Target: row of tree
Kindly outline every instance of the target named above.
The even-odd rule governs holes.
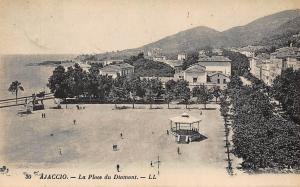
[[[84,71],[77,63],[73,66],[75,67],[69,66],[66,71],[63,66],[59,66],[54,69],[53,74],[49,77],[48,86],[56,98],[79,98],[84,99],[88,98],[90,101],[119,103],[126,102],[132,102],[134,108],[134,103],[138,100],[146,103],[150,103],[151,107],[153,102],[160,100],[169,104],[173,100],[178,100],[185,103],[186,107],[191,101],[192,96],[196,98],[196,103],[203,103],[206,109],[206,104],[215,97],[217,102],[221,92],[218,86],[210,89],[203,85],[195,87],[191,90],[190,89],[187,81],[183,80],[175,81],[171,79],[163,85],[163,84],[158,78],[154,79],[142,79],[136,76],[125,77],[119,76],[114,79],[104,75],[99,74],[99,67],[92,65],[88,71]]]
[[[243,159],[242,166],[245,169],[255,171],[262,169],[300,169],[300,144],[299,140],[300,136],[300,126],[292,121],[288,121],[283,118],[274,111],[268,95],[263,92],[260,86],[244,86],[238,76],[233,76],[230,83],[228,85],[228,92],[227,94],[230,98],[231,109],[229,113],[229,100],[223,96],[221,100],[221,114],[224,116],[230,114],[233,121],[232,126],[233,132],[234,154]]]
[[[288,68],[282,72],[280,76],[276,77],[276,78],[273,83],[273,85],[271,89],[271,92],[274,98],[278,100],[281,104],[283,108],[287,113],[295,122],[300,123],[300,70],[295,71],[291,68]]]

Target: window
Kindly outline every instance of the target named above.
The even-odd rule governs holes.
[[[217,79],[217,84],[220,84],[220,79]]]
[[[193,83],[196,83],[197,82],[197,78],[193,78]]]
[[[226,84],[226,79],[223,79],[223,84]]]

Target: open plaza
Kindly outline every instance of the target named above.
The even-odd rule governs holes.
[[[131,108],[120,110],[114,109],[114,105],[84,105],[84,109],[78,110],[75,105],[68,105],[67,110],[64,105],[62,109],[52,109],[49,105],[45,110],[39,111],[35,111],[31,114],[22,116],[16,115],[16,108],[12,108],[5,110],[1,110],[1,117],[4,119],[0,126],[5,130],[2,136],[6,143],[2,150],[3,159],[10,164],[17,166],[24,166],[24,164],[31,167],[48,166],[50,167],[69,166],[79,167],[84,165],[93,168],[103,167],[114,169],[118,163],[123,171],[132,165],[138,166],[143,169],[149,168],[152,160],[154,166],[159,157],[161,164],[160,168],[163,173],[164,167],[193,168],[226,168],[224,142],[224,130],[223,121],[219,113],[218,105],[210,104],[208,110],[197,109],[202,105],[191,105],[191,109],[185,109],[184,105],[176,105],[176,109],[167,109],[167,105],[157,105],[157,109],[149,109],[149,105],[136,105],[136,110]],[[174,135],[166,132],[170,130],[170,118],[181,115],[184,112],[201,120],[199,124],[199,132],[202,138],[200,141],[195,141],[188,144],[178,144]],[[116,150],[113,150],[113,145],[117,145]],[[45,118],[42,118],[42,113],[45,113]]]

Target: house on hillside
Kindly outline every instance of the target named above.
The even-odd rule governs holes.
[[[186,59],[187,55],[184,53],[179,53],[177,59],[177,60],[181,60],[181,61]]]
[[[113,78],[116,78],[118,75],[123,76],[129,76],[134,74],[134,66],[131,65],[127,63],[119,63],[121,64],[108,65],[99,70],[101,75],[105,75],[109,76]]]
[[[226,57],[222,56],[210,56],[212,57],[206,56],[200,56],[197,64],[198,64],[202,66],[206,67],[206,72],[209,74],[218,73],[216,72],[222,73],[227,76],[231,76],[231,60]]]

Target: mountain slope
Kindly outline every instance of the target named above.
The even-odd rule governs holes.
[[[230,29],[223,32],[223,35],[229,39],[235,41],[233,46],[240,46],[251,45],[259,41],[265,37],[283,24],[295,18],[300,16],[300,10],[296,9],[298,10],[288,10],[260,18],[244,26],[235,27]]]
[[[138,48],[125,50],[111,53],[100,54],[96,55],[98,59],[105,58],[114,58],[127,57],[138,53],[142,51],[146,51],[152,48],[160,48],[162,53],[166,55],[171,54],[176,54],[180,52],[196,51],[207,46],[216,47],[240,47],[250,45],[261,44],[272,45],[272,40],[277,39],[281,43],[289,37],[286,37],[287,33],[293,34],[298,32],[300,29],[300,9],[295,10],[288,10],[277,13],[257,19],[246,25],[232,28],[222,32],[217,31],[207,27],[201,26],[186,30],[161,39],[157,41]]]
[[[287,28],[293,27],[294,29],[299,27],[298,22],[293,24],[288,22],[300,16],[300,10],[290,10],[284,11],[274,14],[260,18],[244,26],[240,26],[232,28],[222,32],[220,32],[210,28],[201,26],[180,32],[174,35],[169,36],[162,39],[156,42],[143,46],[137,49],[146,50],[152,48],[161,48],[163,53],[171,53],[184,51],[191,50],[197,50],[206,46],[219,47],[223,46],[228,47],[234,46],[239,47],[243,46],[256,44],[264,38],[270,35],[274,35],[273,32],[286,32]],[[286,23],[288,25],[283,25]]]
[[[164,38],[160,40],[146,45],[141,47],[140,49],[146,50],[152,48],[161,48],[163,53],[176,53],[182,51],[189,51],[198,50],[206,46],[212,46],[210,45],[218,46],[222,46],[226,43],[227,39],[223,37],[221,32],[215,30],[207,27],[199,26],[201,27],[197,27],[187,30],[178,33]]]
[[[300,16],[299,16],[283,24],[277,28],[273,31],[268,33],[259,43],[261,45],[265,45],[281,47],[284,46],[289,45],[290,42],[297,46],[300,46],[300,40],[299,36],[300,32]],[[297,36],[295,38],[295,35],[299,35]]]

